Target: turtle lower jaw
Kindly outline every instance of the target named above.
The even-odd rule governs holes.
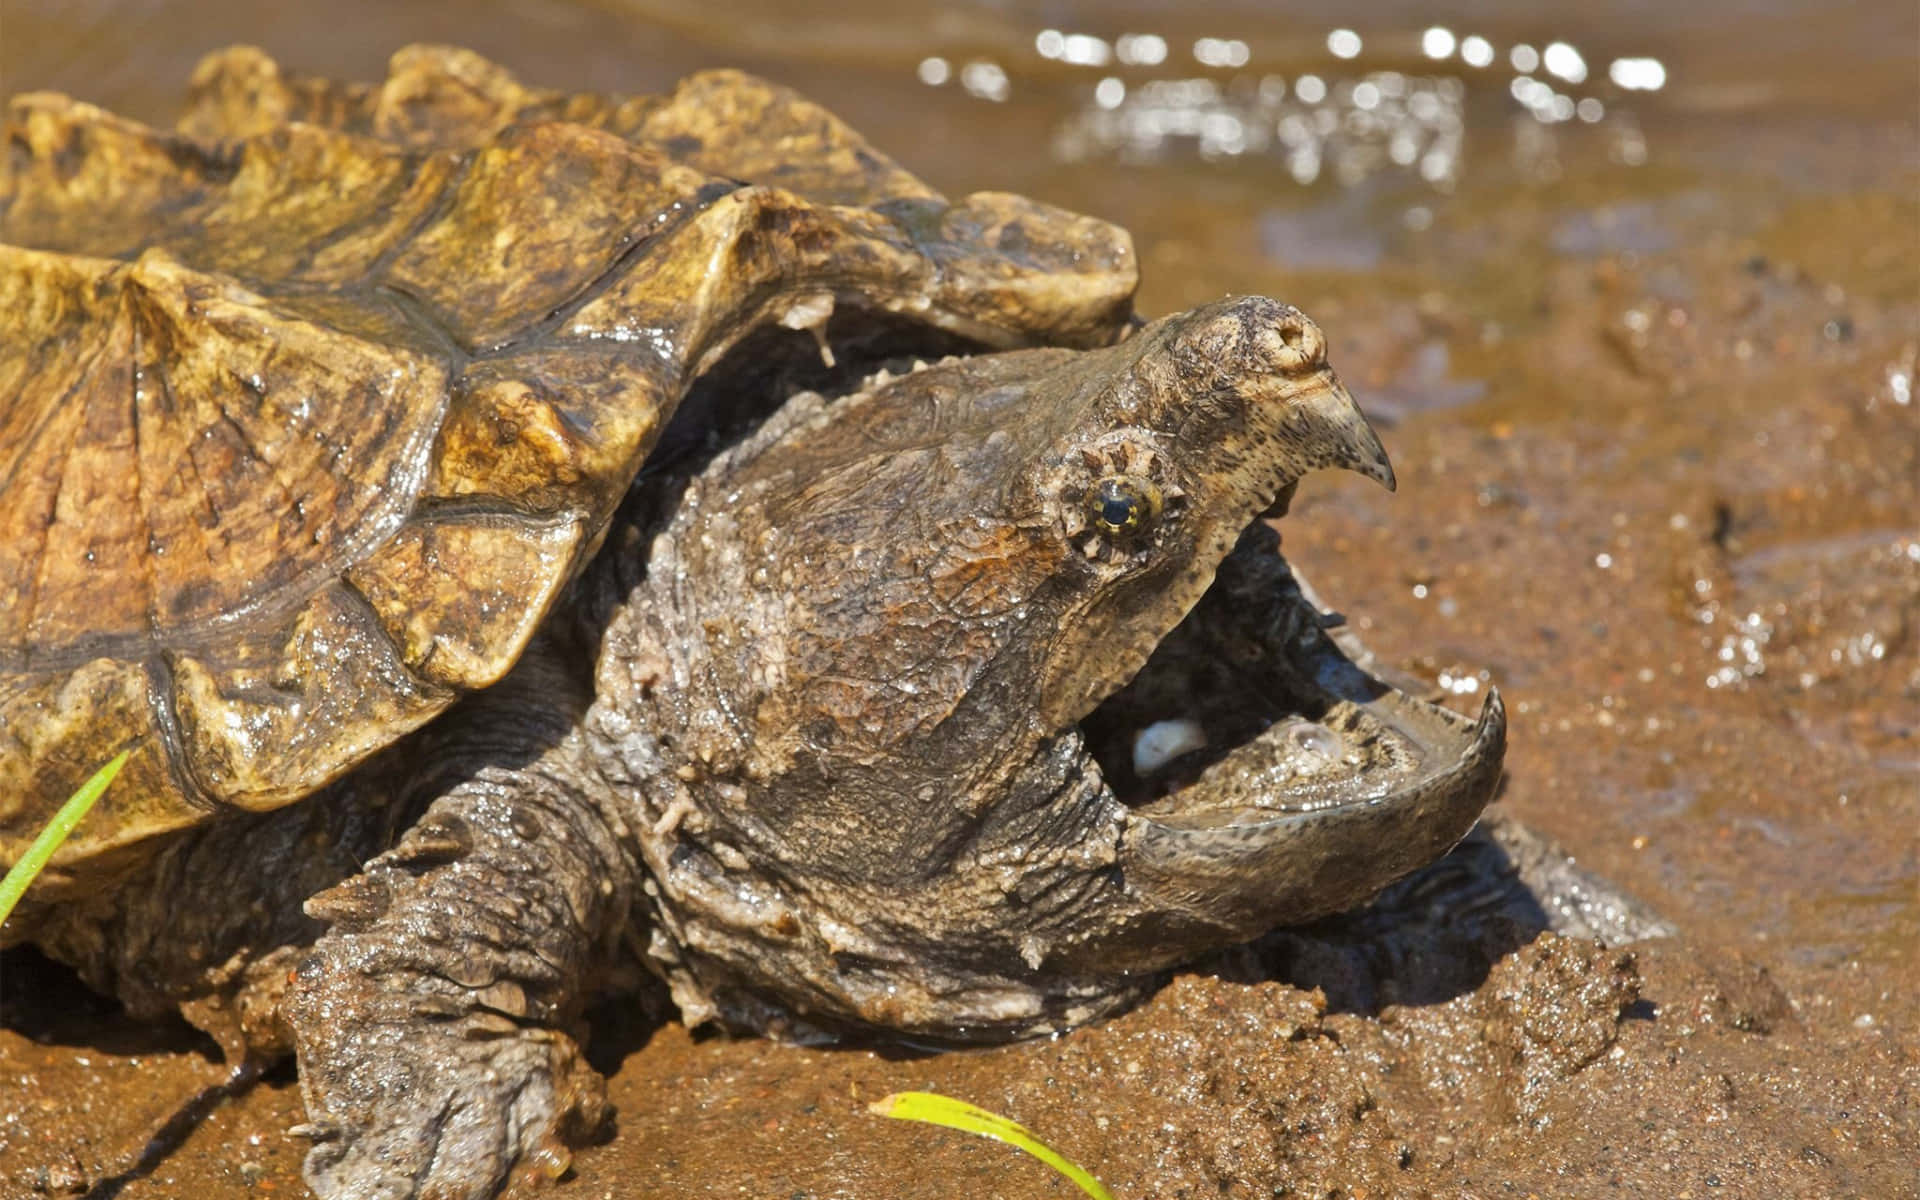
[[[1277,535],[1257,522],[1219,569],[1214,585],[1130,682],[1081,721],[1081,730],[1114,796],[1124,804],[1119,863],[1135,919],[1126,922],[1120,954],[1141,968],[1190,956],[1204,944],[1225,945],[1355,906],[1400,877],[1441,856],[1470,829],[1497,784],[1505,745],[1505,710],[1492,690],[1475,720],[1406,694],[1357,666],[1325,631],[1330,618],[1309,598],[1277,551]]]

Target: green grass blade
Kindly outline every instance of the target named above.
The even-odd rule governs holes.
[[[29,886],[122,769],[130,752],[123,751],[98,771],[67,800],[22,856],[0,881],[0,925],[4,923]]]
[[[1017,1147],[1046,1163],[1075,1184],[1093,1200],[1114,1200],[1113,1194],[1089,1173],[1051,1148],[1018,1123],[994,1113],[940,1094],[925,1092],[897,1092],[869,1104],[870,1111],[882,1116],[929,1123],[991,1138]]]

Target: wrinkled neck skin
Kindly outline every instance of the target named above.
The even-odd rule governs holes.
[[[650,953],[687,1017],[792,1034],[861,1024],[954,1039],[1016,1036],[1065,1027],[1128,1003],[1167,965],[1354,902],[1442,852],[1470,826],[1498,774],[1501,729],[1381,705],[1404,701],[1339,658],[1272,551],[1250,532],[1307,469],[1344,465],[1392,485],[1383,451],[1325,364],[1320,331],[1291,308],[1255,297],[1167,319],[1104,351],[1028,351],[947,362],[888,379],[838,401],[799,396],[695,479],[645,552],[645,572],[607,627],[587,734],[595,766],[614,793],[632,797],[654,928]],[[1185,684],[1184,667],[1143,675],[1150,658],[1238,655],[1211,630],[1189,631],[1188,614],[1271,606],[1274,616],[1225,637],[1291,641],[1247,658],[1251,703],[1321,722],[1353,748],[1339,768],[1262,748],[1261,719],[1247,748],[1193,757],[1192,781],[1159,800],[1119,795],[1083,731],[1133,719]],[[1272,781],[1320,771],[1290,808],[1285,786],[1248,782],[1243,761]],[[1234,594],[1202,604],[1230,550]]]
[[[654,929],[650,951],[687,1018],[794,1034],[863,1023],[940,1036],[1001,1036],[1088,1020],[1130,1000],[1140,984],[1105,972],[1032,979],[1042,948],[1072,935],[1111,888],[1122,822],[1081,740],[1043,728],[1031,698],[1045,659],[1050,581],[1037,552],[1044,533],[1012,521],[977,519],[969,489],[957,490],[959,509],[924,502],[929,479],[973,480],[1006,442],[986,419],[964,433],[946,428],[935,404],[900,409],[867,392],[832,403],[802,396],[688,486],[675,517],[650,545],[646,578],[613,621],[602,646],[599,701],[587,725],[599,768],[616,790],[636,796]],[[858,456],[823,427],[831,409],[833,428],[880,438]],[[1071,362],[1071,353],[1026,354],[1038,364]],[[924,372],[971,371],[983,359]]]

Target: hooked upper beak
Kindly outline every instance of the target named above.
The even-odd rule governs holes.
[[[1205,320],[1189,320],[1189,330],[1181,335],[1195,356],[1227,365],[1252,411],[1267,414],[1278,442],[1276,456],[1289,462],[1298,476],[1312,469],[1344,467],[1372,478],[1391,491],[1396,487],[1394,472],[1383,445],[1354,400],[1328,363],[1326,338],[1315,322],[1295,308],[1263,297],[1245,297],[1214,309]]]
[[[1373,479],[1391,492],[1397,488],[1395,473],[1383,444],[1342,382],[1329,370],[1317,392],[1300,403],[1304,418],[1312,430],[1312,441],[1326,460],[1312,465],[1346,468]]]

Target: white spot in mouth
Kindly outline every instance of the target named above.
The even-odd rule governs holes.
[[[1135,774],[1143,778],[1152,775],[1180,756],[1208,745],[1204,728],[1196,720],[1181,718],[1158,721],[1144,728],[1136,735],[1132,754]]]

